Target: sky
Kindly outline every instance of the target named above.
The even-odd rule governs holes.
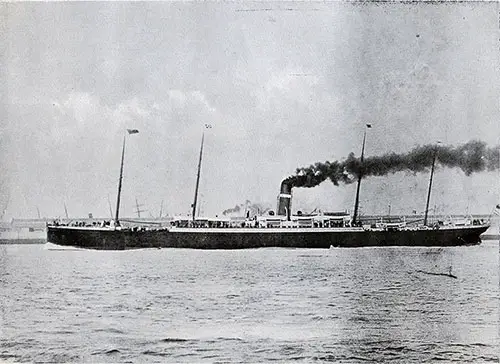
[[[500,90],[498,6],[497,2],[457,3],[269,2],[45,2],[37,3],[0,3],[0,205],[4,218],[24,218],[64,216],[65,204],[70,217],[110,215],[110,204],[115,209],[122,143],[126,127],[138,129],[140,134],[127,135],[121,212],[121,216],[135,216],[136,199],[144,211],[142,216],[158,217],[162,205],[164,214],[188,214],[193,200],[201,136],[206,133],[198,204],[203,215],[215,215],[247,200],[274,209],[281,181],[301,167],[320,162],[345,159],[351,151],[359,156],[366,122],[373,125],[367,132],[365,156],[375,156],[390,152],[403,153],[415,147],[439,141],[450,147],[478,139],[493,147],[500,144],[498,129]],[[499,200],[499,171],[466,175],[461,171],[437,166],[430,206],[440,213],[490,213]],[[424,210],[429,173],[414,174],[402,172],[363,180],[360,200],[361,214],[405,214]],[[355,184],[335,186],[328,181],[316,187],[293,189],[293,210],[353,210]]]

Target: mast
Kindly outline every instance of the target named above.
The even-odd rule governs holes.
[[[10,201],[10,192],[7,196],[7,200],[4,207],[2,211],[2,213],[0,217],[0,220],[4,220],[3,219],[7,211],[8,206]]]
[[[137,198],[135,199],[136,203],[136,213],[137,213],[139,218],[140,218],[140,214],[141,210],[140,211],[139,206]]]
[[[363,168],[364,154],[366,138],[366,133],[368,128],[371,128],[371,124],[366,124],[366,128],[364,132],[362,147],[361,155],[360,160],[361,164],[361,168],[359,172],[357,187],[355,201],[353,217],[353,223],[356,223],[358,214],[359,202],[360,187],[363,173]]]
[[[433,178],[435,167],[435,165],[438,149],[436,145],[434,152],[432,164],[430,177],[426,205],[425,213],[424,218],[424,225],[427,225],[428,216],[428,212],[430,200],[432,185]]]
[[[69,218],[68,215],[67,207],[65,203],[64,202],[65,215],[67,220]]]
[[[122,185],[123,171],[124,160],[125,146],[126,137],[124,134],[123,141],[122,152],[121,157],[121,161],[120,172],[118,188],[117,201],[115,217],[115,225],[119,227],[119,213],[121,194]]]
[[[108,203],[110,215],[110,218],[113,219],[113,214],[110,200],[109,195],[108,193]]]
[[[203,130],[199,158],[199,160],[197,172],[197,177],[196,181],[195,190],[194,201],[192,207],[192,217],[193,221],[195,220],[195,216],[198,196],[199,183],[200,177],[202,158],[203,149],[204,141],[204,132]]]
[[[115,218],[115,226],[119,226],[119,210],[120,206],[121,192],[123,175],[124,159],[125,147],[126,135],[128,134],[124,134],[121,158],[120,172],[118,188],[117,201],[116,211]],[[126,129],[126,130],[129,135],[132,134],[136,134],[140,132],[136,129]]]
[[[139,219],[141,217],[140,213],[143,212],[148,211],[146,210],[141,210],[140,207],[144,205],[143,204],[139,204],[138,201],[137,197],[135,198],[136,204],[136,212],[138,216]]]

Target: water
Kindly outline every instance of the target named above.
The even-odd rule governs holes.
[[[266,249],[234,251],[203,251],[175,249],[124,251],[48,250],[46,245],[0,245],[0,296],[1,302],[0,361],[35,362],[213,362],[326,361],[348,363],[382,362],[391,363],[423,363],[440,362],[475,363],[498,362],[499,276],[498,241],[486,241],[478,247],[436,248],[375,248],[318,250]],[[457,279],[416,272],[448,273],[450,266]]]

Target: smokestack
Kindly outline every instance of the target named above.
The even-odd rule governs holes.
[[[280,190],[280,194],[278,196],[277,215],[283,216],[287,216],[287,220],[290,221],[291,217],[291,197],[292,199],[291,190],[291,185],[286,181],[288,180],[283,180],[281,184]]]

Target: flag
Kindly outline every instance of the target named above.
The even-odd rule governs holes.
[[[136,129],[127,129],[127,131],[129,135],[132,134],[136,134],[140,132]]]
[[[212,125],[208,124],[205,124],[205,128],[209,129],[212,128]]]
[[[367,129],[368,128],[371,128],[373,126],[370,124],[366,124]]]

